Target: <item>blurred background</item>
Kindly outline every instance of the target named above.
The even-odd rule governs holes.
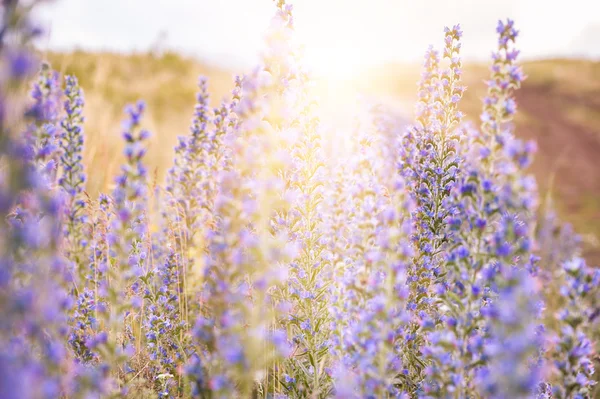
[[[532,170],[537,179],[542,199],[551,198],[560,216],[584,236],[586,258],[600,265],[600,2],[596,0],[545,1],[531,0],[426,0],[417,2],[405,0],[298,0],[293,5],[298,42],[305,45],[305,62],[314,74],[325,125],[333,126],[333,120],[350,122],[365,99],[390,105],[407,119],[411,119],[422,55],[428,46],[443,47],[443,26],[460,23],[464,32],[462,52],[465,64],[463,78],[468,88],[461,107],[471,121],[478,123],[491,51],[497,46],[495,28],[498,19],[513,18],[521,32],[518,41],[523,67],[528,79],[516,94],[519,110],[516,120],[516,136],[536,140],[539,148]],[[148,103],[147,127],[154,133],[149,151],[149,163],[155,179],[160,182],[170,166],[177,136],[186,134],[193,111],[198,75],[207,75],[215,107],[230,92],[234,75],[243,73],[258,62],[263,46],[263,37],[275,9],[272,0],[60,0],[45,5],[37,11],[48,33],[36,44],[44,56],[58,71],[77,75],[85,91],[86,103],[86,132],[85,161],[89,178],[87,189],[91,196],[110,188],[121,161],[120,123],[124,104],[142,98]],[[344,124],[335,123],[336,128],[343,134]]]

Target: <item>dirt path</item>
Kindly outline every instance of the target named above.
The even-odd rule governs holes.
[[[595,242],[600,236],[600,131],[588,126],[570,120],[565,110],[568,106],[581,105],[600,115],[600,101],[579,96],[556,95],[550,88],[525,84],[516,94],[518,105],[527,117],[517,128],[517,135],[525,139],[535,139],[538,145],[538,152],[532,168],[542,192],[551,189],[555,197],[561,214],[575,225],[579,233],[586,235],[585,256],[592,263],[600,266],[600,247]]]

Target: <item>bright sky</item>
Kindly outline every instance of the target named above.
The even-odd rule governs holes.
[[[486,59],[496,43],[495,28],[498,18],[512,17],[521,31],[519,46],[524,57],[577,56],[600,58],[600,0],[318,0],[293,0],[296,28],[299,39],[306,47],[306,60],[315,72],[327,74],[335,70],[344,73],[389,61],[412,61],[420,58],[429,44],[442,46],[444,26],[460,22],[464,31],[463,56],[472,59]],[[261,49],[263,36],[275,7],[272,0],[58,0],[53,4],[45,6],[40,12],[50,31],[42,46],[51,49],[71,49],[75,48],[125,51],[150,49],[162,36],[162,47],[176,50],[224,66],[248,66],[255,61]]]

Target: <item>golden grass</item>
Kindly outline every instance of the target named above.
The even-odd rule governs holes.
[[[214,68],[169,52],[159,56],[151,54],[135,54],[89,53],[77,51],[72,53],[49,53],[45,56],[55,69],[63,73],[77,76],[85,93],[85,141],[84,160],[88,176],[87,191],[93,196],[109,189],[123,159],[121,154],[123,147],[121,135],[121,122],[124,118],[123,109],[126,104],[142,99],[148,104],[143,125],[152,132],[147,159],[151,172],[161,180],[171,164],[177,136],[188,134],[190,121],[193,114],[197,79],[201,74],[209,77],[213,103],[215,107],[232,88],[233,73],[222,69]]]

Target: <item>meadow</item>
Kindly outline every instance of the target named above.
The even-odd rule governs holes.
[[[294,37],[293,6],[277,0],[260,64],[241,75],[175,54],[42,53],[31,44],[40,33],[26,6],[5,0],[0,41],[0,286],[0,398],[594,398],[596,390],[600,312],[599,224],[600,169],[594,166],[600,150],[600,64],[588,61],[562,60],[520,62],[516,22],[501,19],[495,27],[499,40],[488,65],[461,63],[461,25],[440,29],[440,42],[424,51],[423,65],[390,65],[366,72],[350,83],[363,99],[341,99],[343,89],[313,78],[305,68]]]
[[[84,163],[88,173],[86,191],[95,198],[100,192],[109,190],[120,165],[123,143],[120,136],[122,109],[128,103],[143,97],[147,104],[146,126],[153,132],[146,161],[149,168],[161,182],[171,165],[178,136],[188,131],[189,117],[194,110],[196,81],[200,75],[208,78],[211,93],[210,104],[214,107],[229,94],[234,71],[212,65],[172,52],[125,54],[76,51],[68,53],[47,52],[40,55],[62,74],[77,76],[86,96],[87,116],[84,125],[87,143],[84,149]],[[596,158],[600,151],[600,62],[584,60],[549,59],[521,62],[526,79],[515,95],[519,108],[514,120],[516,137],[526,140],[535,140],[539,148],[529,171],[536,177],[541,198],[557,211],[563,221],[570,223],[581,236],[584,257],[593,264],[600,264],[600,169],[596,165]],[[407,105],[401,112],[410,120],[416,98],[416,88],[421,66],[413,64],[398,64],[365,71],[355,78],[343,83],[362,95],[387,99]],[[489,67],[484,64],[468,63],[463,66],[466,91],[459,105],[467,120],[477,124],[481,111],[481,99],[485,96]],[[314,78],[316,97],[326,97],[327,86],[322,79]]]

